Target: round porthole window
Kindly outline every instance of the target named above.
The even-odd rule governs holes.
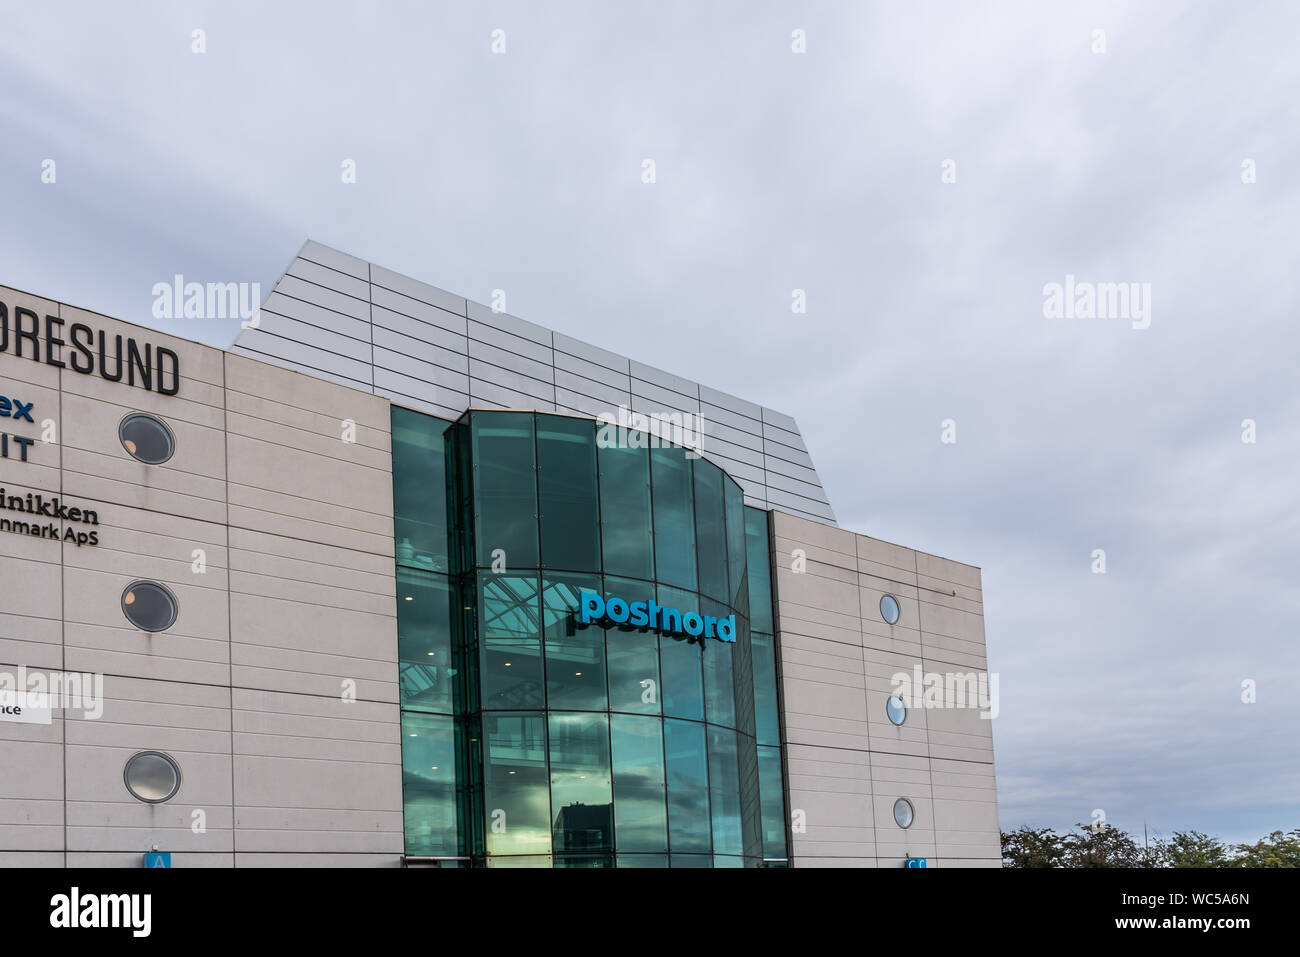
[[[124,783],[129,793],[138,800],[147,803],[162,803],[172,798],[178,792],[181,782],[180,770],[176,762],[168,755],[155,751],[143,751],[132,756],[127,762],[124,769]]]
[[[891,595],[885,594],[880,601],[880,611],[884,620],[891,625],[898,622],[900,615],[900,607],[896,599]]]
[[[178,608],[175,598],[164,586],[152,581],[135,581],[124,590],[121,601],[122,610],[126,618],[136,627],[146,632],[160,632],[170,628],[177,618]]]
[[[175,440],[170,430],[159,418],[143,413],[131,413],[124,418],[119,426],[119,438],[126,451],[137,460],[149,464],[161,464],[170,459],[175,451]]]
[[[896,695],[888,697],[886,704],[887,715],[892,724],[899,726],[903,724],[907,716],[907,708],[902,698]]]
[[[912,804],[906,798],[898,798],[894,804],[893,809],[893,815],[896,823],[900,828],[905,829],[909,828],[912,824],[914,820],[914,810]]]

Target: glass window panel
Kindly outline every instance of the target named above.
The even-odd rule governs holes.
[[[735,728],[737,723],[737,696],[734,686],[733,663],[737,644],[706,638],[701,645],[705,689],[706,717],[708,722]],[[728,609],[720,603],[704,600],[701,604],[701,613],[716,617],[726,617]],[[742,619],[737,619],[738,626]],[[746,703],[748,696],[743,696]],[[738,634],[737,641],[742,639]]]
[[[756,731],[759,744],[780,745],[779,715],[775,658],[775,642],[772,635],[754,631],[749,641],[752,653]]]
[[[747,556],[747,579],[749,583],[749,603],[752,630],[770,634],[774,633],[768,536],[768,517],[766,512],[752,507],[744,507]]]
[[[609,854],[583,855],[569,855],[556,855],[554,862],[554,868],[614,868],[614,857]]]
[[[482,708],[500,710],[539,708],[544,706],[544,690],[541,645],[540,605],[538,593],[538,579],[532,576],[496,575],[483,571],[479,576],[479,635]]]
[[[552,868],[552,858],[548,855],[515,855],[513,856],[496,856],[488,858],[486,866],[490,868]]]
[[[549,717],[551,796],[555,852],[594,852],[613,850],[613,806],[611,792],[609,734],[608,715],[551,711]]]
[[[616,835],[616,845],[619,851],[665,851],[667,847],[664,756],[661,720],[657,717],[615,714],[611,716],[611,732]]]
[[[741,804],[737,736],[733,730],[709,727],[708,732],[709,793],[712,816],[713,848],[717,853],[742,855],[744,851],[741,821]]]
[[[394,406],[391,411],[396,557],[399,564],[440,572],[449,572],[448,549],[446,463],[446,439],[451,422]]]
[[[538,568],[537,479],[535,465],[534,417],[530,414],[502,412],[475,412],[471,414],[472,455],[477,564],[484,567],[492,565],[494,550],[503,550],[506,569]]]
[[[551,848],[550,791],[547,767],[546,720],[544,714],[484,714],[482,721],[484,745],[484,809],[486,850],[488,854],[547,854]]]
[[[779,747],[758,746],[758,762],[761,810],[763,853],[764,858],[787,858],[787,852],[782,767]]]
[[[730,855],[715,855],[713,859],[713,868],[743,868],[745,865],[743,857]]]
[[[710,833],[708,767],[704,724],[664,718],[665,759],[668,802],[669,841],[675,859],[681,851],[710,852]]]
[[[664,715],[700,720],[704,718],[702,665],[702,640],[694,640],[683,634],[661,633],[659,637],[661,678],[661,693]],[[660,585],[657,591],[659,604],[685,613],[698,610],[699,599],[694,593]]]
[[[696,547],[700,592],[720,602],[729,602],[727,550],[722,473],[716,466],[702,460],[693,462]]]
[[[461,854],[459,838],[462,812],[457,793],[457,759],[459,751],[456,726],[453,717],[430,715],[406,712],[402,714],[403,797],[406,854],[421,856],[456,856]]]
[[[541,558],[543,567],[584,572],[598,572],[600,568],[600,531],[597,493],[595,425],[592,421],[561,416],[537,415],[537,443]]]
[[[652,480],[656,577],[659,582],[693,591],[697,588],[696,558],[691,466],[682,449],[671,447],[650,449]]]
[[[547,708],[554,710],[603,710],[607,709],[605,662],[605,629],[592,625],[577,627],[575,613],[579,607],[579,595],[582,590],[601,591],[601,578],[595,575],[570,575],[550,573],[542,579],[547,691]]]
[[[455,712],[453,688],[456,669],[452,655],[452,644],[454,588],[447,577],[399,566],[397,570],[397,611],[399,646],[399,679],[402,708],[451,713]]]
[[[747,579],[747,538],[743,492],[735,481],[726,476],[723,483],[724,487],[726,522],[726,545],[730,586],[729,598],[724,599],[746,617],[750,616],[750,606]]]
[[[676,854],[671,855],[671,868],[711,868],[713,859],[710,855],[704,854]]]
[[[652,854],[618,854],[617,859],[617,868],[668,868],[668,856],[662,854],[658,855]]]
[[[604,571],[609,574],[649,580],[653,577],[654,569],[649,452],[644,448],[621,448],[616,445],[600,442],[598,450],[600,506]]]
[[[656,632],[627,625],[621,625],[605,630],[608,671],[609,706],[612,711],[652,714],[661,713],[661,686],[659,668],[658,638]],[[647,601],[656,597],[654,587],[649,582],[605,576],[605,593],[617,595],[630,602]]]

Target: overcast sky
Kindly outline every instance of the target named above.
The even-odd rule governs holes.
[[[1233,841],[1300,826],[1300,510],[1297,294],[1300,283],[1300,9],[1290,3],[542,3],[388,3],[5,3],[0,6],[0,283],[217,345],[231,343],[236,322],[151,319],[152,284],[172,279],[274,283],[307,236],[481,302],[505,289],[509,312],[795,416],[843,527],[982,566],[990,669],[1001,674],[1002,712],[994,727],[1002,825],[1072,826],[1104,808],[1110,822],[1139,833],[1196,827]],[[1150,283],[1150,322],[1044,317],[1044,285],[1076,281]],[[807,290],[807,314],[791,312],[792,290]],[[941,443],[942,420],[956,420],[956,443]],[[1257,703],[1242,703],[1243,680],[1257,681]],[[41,182],[43,160],[55,159],[56,183]],[[1092,573],[1094,549],[1105,549],[1106,574]],[[1243,419],[1256,421],[1257,442],[1243,443]],[[356,161],[357,183],[341,183],[346,159]],[[805,30],[806,53],[792,52],[792,31]],[[205,30],[206,53],[192,53],[194,29]],[[643,160],[654,160],[656,183],[642,183]]]

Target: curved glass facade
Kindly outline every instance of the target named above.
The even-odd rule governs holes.
[[[717,466],[645,433],[622,432],[589,419],[547,413],[471,410],[454,423],[393,407],[393,453],[407,854],[489,866],[644,867],[779,865],[787,856],[766,513],[744,506],[741,488]],[[581,618],[584,592],[734,623],[734,641],[643,627]]]

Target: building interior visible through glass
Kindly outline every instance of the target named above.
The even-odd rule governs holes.
[[[679,447],[630,448],[597,441],[597,421],[560,414],[470,410],[454,423],[393,406],[392,427],[406,854],[443,860],[444,866],[641,867],[784,866],[788,859],[767,514],[744,505],[742,490],[721,468]],[[575,613],[583,590],[724,618],[735,614],[735,643],[601,622],[580,626]]]

